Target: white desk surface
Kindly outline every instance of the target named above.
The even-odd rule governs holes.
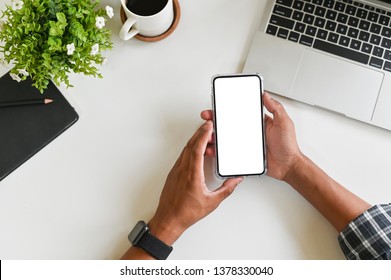
[[[117,15],[106,23],[113,32],[114,50],[107,52],[108,62],[101,69],[103,80],[74,75],[72,79],[75,88],[60,88],[81,117],[77,123],[0,183],[0,259],[118,259],[128,248],[127,234],[139,219],[148,220],[154,212],[167,174],[189,138],[202,122],[199,116],[201,110],[210,108],[210,79],[214,74],[241,72],[255,31],[258,26],[265,1],[251,0],[196,0],[180,0],[182,15],[179,25],[172,35],[160,42],[146,43],[135,39],[125,42],[118,38],[120,1],[103,0],[102,5],[112,2]],[[286,184],[266,177],[246,179],[217,210],[188,230],[175,244],[170,259],[343,259],[337,240],[337,232],[315,209]],[[374,204],[390,201],[391,132],[289,100],[278,98],[285,106],[295,123],[301,149],[328,173],[350,190]],[[213,176],[213,162],[208,160],[206,166],[207,179],[212,187],[219,183]],[[0,9],[5,6],[1,0]]]

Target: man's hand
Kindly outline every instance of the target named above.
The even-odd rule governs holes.
[[[225,181],[220,188],[215,191],[210,191],[205,183],[204,168],[204,158],[208,145],[212,141],[213,125],[211,121],[208,121],[200,127],[188,142],[169,174],[161,195],[159,204],[155,214],[149,223],[152,232],[155,231],[166,243],[171,245],[185,230],[217,208],[219,204],[233,192],[235,188],[242,180],[242,178],[229,179]]]
[[[243,179],[237,178],[225,180],[220,188],[214,191],[210,191],[205,183],[204,166],[204,154],[212,155],[211,151],[208,147],[212,141],[213,125],[212,121],[206,121],[195,133],[188,142],[175,164],[169,173],[162,191],[158,207],[153,217],[148,224],[152,234],[168,245],[172,245],[186,229],[215,210],[223,200],[229,196]],[[151,259],[153,258],[140,248],[132,247],[123,255],[122,259]]]
[[[269,94],[265,93],[263,96],[263,101],[266,108],[273,116],[265,116],[266,145],[267,149],[266,153],[267,157],[268,170],[266,174],[277,179],[284,180],[288,171],[290,170],[296,159],[301,153],[297,144],[294,125],[292,121],[281,104],[275,100],[271,98]],[[205,120],[213,120],[213,111],[207,110],[202,112],[201,113],[201,118]],[[214,149],[210,144],[208,148],[207,153],[212,154],[214,153]]]

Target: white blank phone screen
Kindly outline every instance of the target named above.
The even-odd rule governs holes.
[[[214,79],[214,99],[215,121],[215,127],[217,167],[217,171],[220,176],[234,176],[263,174],[265,170],[264,162],[263,112],[262,107],[262,84],[259,76],[233,76],[231,77],[218,77]]]

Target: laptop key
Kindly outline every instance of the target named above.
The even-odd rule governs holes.
[[[336,31],[337,33],[345,35],[347,32],[348,27],[347,26],[342,24],[338,24]]]
[[[369,31],[370,23],[370,22],[363,20],[361,20],[359,26],[359,28],[367,31],[368,29]]]
[[[278,27],[274,26],[269,24],[267,27],[266,32],[267,34],[276,35],[277,33]]]
[[[367,19],[372,22],[377,22],[379,17],[379,15],[377,13],[373,12],[369,12]]]
[[[326,24],[325,28],[330,31],[335,31],[336,26],[337,26],[336,22],[328,20],[326,23]]]
[[[308,3],[306,3],[304,7],[304,12],[311,14],[313,14],[315,10],[315,5]]]
[[[364,54],[347,48],[332,44],[325,41],[320,41],[322,40],[315,39],[315,41],[313,45],[313,48],[327,52],[335,55],[355,61],[364,64],[368,64],[369,59],[369,55]]]
[[[339,40],[339,44],[343,46],[348,47],[350,42],[350,38],[349,38],[345,36],[341,36]]]
[[[367,43],[363,43],[362,46],[361,51],[365,53],[370,54],[372,51],[372,45],[371,45]]]
[[[367,42],[369,40],[370,34],[370,33],[364,31],[360,31],[359,38],[361,40]]]
[[[314,39],[311,37],[304,35],[303,34],[300,38],[299,44],[300,43],[307,46],[311,47]]]
[[[361,9],[359,8],[356,13],[356,15],[357,17],[362,19],[366,19],[367,15],[368,15],[368,11],[363,9]]]
[[[307,26],[305,34],[313,37],[316,35],[317,29],[316,27],[311,26]]]
[[[320,6],[316,7],[315,11],[315,15],[320,17],[324,17],[326,13],[326,9],[322,7],[318,7]]]
[[[375,45],[379,45],[381,40],[381,37],[377,35],[373,34],[372,34],[370,38],[370,43],[374,44]]]
[[[375,11],[380,14],[386,14],[386,11],[380,8],[376,8]]]
[[[391,36],[391,29],[387,27],[383,27],[382,30],[381,35],[385,37],[390,38]]]
[[[292,31],[289,34],[288,40],[295,42],[299,42],[300,34],[296,32]]]
[[[307,24],[313,24],[315,17],[315,16],[309,14],[305,14],[304,17],[303,22]]]
[[[316,37],[320,39],[326,40],[328,33],[328,31],[321,29],[319,29],[317,33],[317,36]]]
[[[361,42],[357,40],[352,39],[350,46],[350,48],[354,49],[359,51],[361,47]]]
[[[386,50],[384,54],[384,59],[389,60],[391,60],[391,51],[387,50]]]
[[[372,55],[382,58],[380,57],[384,57],[383,56],[384,49],[380,47],[375,46],[373,49],[372,54]]]
[[[384,60],[381,59],[376,57],[371,57],[369,64],[369,65],[377,68],[382,69],[384,61]]]
[[[381,30],[381,25],[380,25],[373,23],[372,24],[370,28],[370,31],[371,33],[380,34]]]
[[[335,33],[330,32],[328,37],[328,41],[333,43],[337,43],[339,38],[339,35]]]
[[[292,29],[294,25],[294,21],[283,17],[278,16],[273,14],[270,19],[270,23],[274,24],[275,25],[283,27],[290,29]]]
[[[293,12],[293,10],[289,8],[282,6],[279,5],[275,5],[273,11],[273,13],[284,17],[290,18]]]
[[[324,18],[318,17],[316,17],[314,24],[317,28],[318,27],[323,28],[325,26],[325,22],[326,22]]]
[[[357,8],[354,6],[348,5],[346,8],[345,12],[349,15],[353,15],[352,16],[356,14]]]
[[[352,38],[357,38],[359,33],[359,30],[351,27],[348,29],[348,31],[347,35]]]
[[[289,7],[291,7],[293,2],[293,0],[277,0],[276,3]]]
[[[381,44],[382,47],[388,49],[390,49],[391,47],[391,40],[386,38],[383,38]]]
[[[305,31],[306,25],[302,23],[298,22],[296,22],[294,30],[298,32],[303,33]]]
[[[312,0],[312,3],[316,5],[321,5],[323,1],[324,0]]]
[[[294,1],[293,6],[293,8],[298,10],[302,10],[304,6],[304,2],[299,0],[295,0],[297,1]]]
[[[328,10],[326,14],[326,18],[331,20],[335,20],[337,16],[337,12],[332,10]]]
[[[333,8],[335,1],[333,0],[324,0],[323,6],[330,9]]]
[[[374,7],[369,5],[366,5],[364,6],[366,10],[374,11],[376,9]]]
[[[303,12],[297,11],[295,10],[293,13],[292,19],[299,21],[302,21],[304,14]]]
[[[383,25],[388,26],[390,22],[390,17],[389,17],[385,15],[381,15],[379,19],[379,23]]]
[[[277,37],[284,38],[282,39],[286,39],[288,38],[289,30],[283,28],[279,28],[277,35]]]
[[[391,62],[387,61],[385,61],[384,66],[384,68],[383,69],[387,71],[390,71],[391,73]]]
[[[345,24],[346,23],[348,19],[348,15],[341,13],[340,12],[337,16],[337,22]]]
[[[334,9],[340,12],[343,12],[345,8],[346,4],[345,4],[341,2],[337,2],[335,5]]]
[[[360,18],[352,17],[353,16],[349,17],[348,21],[348,25],[353,27],[357,27],[358,25],[360,20],[358,19]]]

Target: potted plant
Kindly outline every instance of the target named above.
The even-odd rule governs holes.
[[[0,52],[4,54],[2,58],[0,54],[0,62],[14,66],[9,74],[17,81],[25,80],[30,75],[34,85],[42,94],[51,80],[58,85],[63,83],[68,87],[72,87],[68,75],[72,72],[97,77],[102,77],[97,66],[103,64],[105,58],[100,51],[111,49],[113,45],[111,41],[111,31],[104,27],[106,20],[114,16],[113,10],[109,5],[104,8],[99,7],[99,0],[12,0],[11,5],[7,5],[4,12],[0,12]]]

